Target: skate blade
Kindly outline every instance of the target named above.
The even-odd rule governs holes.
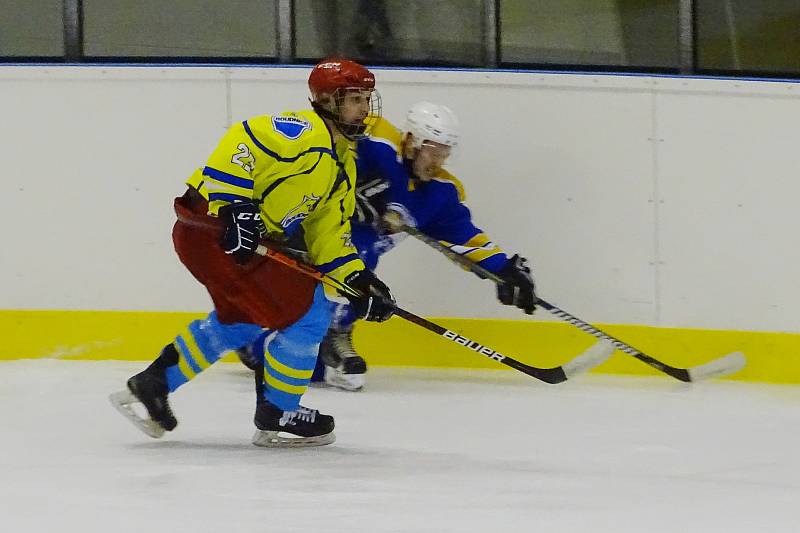
[[[256,430],[251,441],[254,445],[262,447],[283,448],[292,448],[320,446],[327,445],[335,442],[335,436],[333,432],[315,437],[285,437],[286,433],[275,431]]]
[[[324,381],[327,385],[347,391],[352,392],[356,392],[362,390],[366,381],[365,374],[344,374],[331,367],[325,367]]]
[[[136,413],[131,406],[135,403],[140,403],[138,399],[128,390],[123,390],[111,394],[109,397],[110,402],[115,409],[144,433],[149,436],[156,439],[160,438],[164,435],[165,431],[158,423],[148,418],[143,418]]]

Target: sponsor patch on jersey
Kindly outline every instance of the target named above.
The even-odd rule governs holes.
[[[320,199],[321,198],[312,194],[311,196],[304,195],[303,199],[299,204],[288,211],[281,221],[281,226],[285,229],[306,218]]]
[[[274,116],[272,120],[273,129],[285,137],[291,140],[295,140],[301,136],[306,131],[312,129],[312,124],[305,119],[299,117],[289,116]]]

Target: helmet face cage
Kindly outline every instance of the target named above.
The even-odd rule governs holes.
[[[367,136],[371,129],[382,115],[382,107],[381,98],[378,90],[358,87],[339,88],[323,102],[316,102],[328,113],[324,114],[332,120],[341,133],[350,140],[358,140]]]
[[[333,122],[335,127],[349,140],[357,140],[365,137],[381,115],[381,103],[380,96],[375,89],[375,77],[366,67],[350,60],[338,58],[331,58],[322,61],[313,68],[309,78],[309,86],[312,96],[312,106],[321,116]]]

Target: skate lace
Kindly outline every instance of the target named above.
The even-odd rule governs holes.
[[[358,355],[355,351],[352,341],[352,331],[348,331],[344,332],[338,332],[333,336],[332,341],[335,350],[342,359],[350,357],[354,357]]]
[[[298,420],[309,423],[314,423],[317,415],[319,411],[315,409],[311,409],[301,406],[295,411],[284,411],[279,423],[282,426],[296,424],[297,419]]]
[[[174,418],[174,415],[171,409],[171,407],[167,399],[167,395],[162,398],[158,398],[154,401],[156,408],[166,416],[170,418]]]

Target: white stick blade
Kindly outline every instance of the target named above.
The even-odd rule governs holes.
[[[577,375],[588,371],[606,361],[613,353],[616,349],[614,345],[608,341],[600,340],[594,344],[584,352],[569,362],[562,366],[567,378],[571,378]]]
[[[736,351],[705,364],[688,369],[689,375],[692,382],[725,376],[737,372],[746,366],[746,359],[743,353]]]

